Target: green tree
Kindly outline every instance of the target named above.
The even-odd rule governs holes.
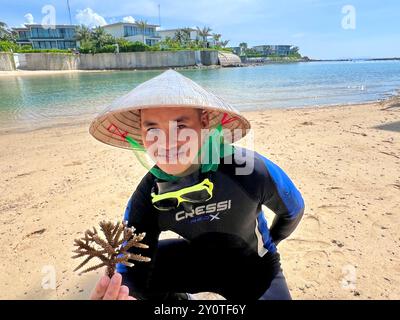
[[[8,25],[4,22],[0,21],[0,41],[5,41],[16,42],[16,35],[13,31],[8,28]]]
[[[222,41],[221,44],[222,47],[226,47],[230,40],[224,40],[226,41]]]
[[[301,54],[299,52],[300,48],[299,50],[299,47],[295,46],[291,48],[290,51],[290,55],[293,56],[300,58],[301,58]]]
[[[99,26],[99,27],[94,28],[92,35],[92,37],[94,44],[97,49],[104,47],[106,45],[114,44],[115,42],[115,40],[113,36],[112,35],[105,32],[104,28],[103,28]]]
[[[9,33],[10,32],[6,23],[1,21],[0,22],[0,35],[2,35],[6,33]]]
[[[186,28],[182,28],[181,31],[182,31],[184,35],[185,43],[186,45],[190,43],[191,41],[191,33],[192,29],[188,27],[184,27]]]
[[[203,47],[206,47],[207,41],[207,37],[211,35],[210,32],[213,30],[210,27],[204,26],[202,29],[198,27],[196,27],[199,35],[202,39]]]
[[[76,40],[86,42],[92,40],[92,32],[90,28],[84,25],[81,25],[77,27],[75,32],[76,34]]]
[[[146,20],[139,20],[137,23],[141,29],[142,30],[143,42],[145,45],[145,30],[147,26],[148,25]]]
[[[174,36],[173,39],[174,40],[178,42],[179,42],[180,45],[184,45],[185,43],[185,36],[184,32],[181,31],[181,30],[177,30],[179,31],[176,31]]]
[[[215,44],[217,47],[220,43],[219,42],[221,38],[222,35],[220,34],[213,33],[212,35],[214,42],[215,40]]]

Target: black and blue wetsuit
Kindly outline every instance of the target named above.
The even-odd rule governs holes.
[[[304,211],[304,201],[299,191],[281,168],[265,157],[256,152],[243,148],[235,147],[233,156],[222,158],[217,171],[207,173],[214,185],[212,198],[202,204],[195,204],[192,210],[184,210],[180,207],[169,211],[160,211],[153,207],[150,193],[157,180],[151,173],[146,174],[129,200],[124,217],[129,226],[134,226],[137,232],[147,232],[143,242],[149,245],[149,249],[132,249],[132,252],[140,253],[153,259],[150,263],[136,262],[134,267],[130,268],[117,264],[117,271],[123,275],[123,283],[129,287],[131,294],[140,299],[177,299],[184,293],[215,292],[229,299],[291,299],[281,267],[277,244],[292,233],[300,221]],[[262,204],[272,210],[276,215],[270,229],[262,209]],[[160,232],[170,230],[183,237],[179,239],[159,240]],[[250,174],[242,175],[237,173],[239,168],[245,167],[250,158],[253,162],[253,169]],[[245,154],[248,158],[243,162]]]

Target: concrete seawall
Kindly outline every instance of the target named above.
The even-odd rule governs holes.
[[[23,54],[18,54],[19,60],[19,69],[26,70],[73,70],[78,69],[79,61],[75,55],[69,54],[47,53],[27,53]]]
[[[0,52],[0,71],[14,71],[15,69],[15,65],[12,53]]]
[[[122,69],[146,69],[176,67],[186,67],[195,66],[200,64],[208,66],[219,64],[218,51],[194,51],[187,50],[183,51],[157,51],[121,53],[78,54],[42,53],[20,53],[17,57],[17,68],[23,70],[87,70]],[[12,54],[0,53],[0,70],[15,70],[15,65],[12,59]],[[14,69],[5,69],[12,67]]]

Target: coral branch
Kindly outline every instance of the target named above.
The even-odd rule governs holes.
[[[133,227],[129,228],[126,222],[119,222],[114,225],[112,222],[101,221],[99,225],[105,239],[101,238],[95,227],[93,227],[93,231],[88,229],[85,233],[82,239],[75,239],[74,244],[77,248],[72,252],[77,253],[71,258],[80,258],[84,256],[89,256],[74,269],[74,272],[81,268],[94,258],[98,258],[102,263],[88,268],[80,272],[81,274],[95,270],[107,265],[107,273],[110,278],[114,274],[117,262],[130,267],[135,265],[128,260],[133,260],[141,262],[149,262],[151,259],[140,254],[127,252],[132,248],[141,248],[145,249],[149,247],[141,241],[145,238],[145,233],[137,234],[134,233],[135,229]]]

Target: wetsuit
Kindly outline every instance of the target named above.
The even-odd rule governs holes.
[[[214,185],[212,198],[202,204],[195,204],[192,210],[183,210],[181,206],[170,211],[160,211],[152,206],[150,193],[157,180],[151,173],[146,174],[131,197],[126,208],[124,219],[139,232],[147,232],[143,242],[149,245],[149,249],[131,249],[135,253],[140,253],[153,259],[150,263],[136,262],[134,267],[130,268],[117,264],[117,271],[123,275],[123,283],[129,287],[131,294],[140,299],[178,299],[186,292],[215,292],[229,299],[291,299],[281,267],[276,245],[291,234],[299,223],[304,211],[304,201],[299,191],[282,169],[259,153],[243,148],[235,147],[233,155],[222,159],[217,171],[207,173]],[[183,239],[158,240],[160,232],[170,230],[180,235]],[[269,229],[262,209],[262,204],[272,210],[276,215]],[[248,174],[237,174],[248,165],[252,160],[253,170]]]

